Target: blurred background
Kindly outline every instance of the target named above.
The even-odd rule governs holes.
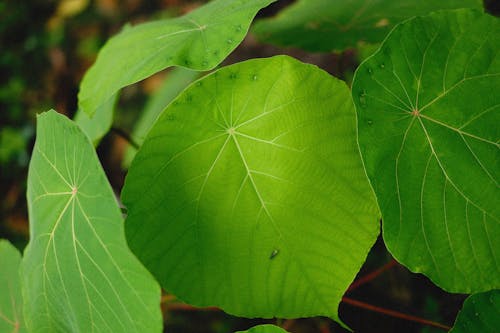
[[[136,23],[181,15],[203,4],[204,1],[174,0],[0,0],[0,238],[7,238],[22,251],[28,240],[28,219],[25,195],[28,164],[34,142],[36,114],[52,108],[72,118],[77,108],[78,86],[85,72],[94,61],[99,50],[108,38],[115,34],[127,23]],[[358,277],[373,273],[377,277],[347,292],[350,298],[386,308],[426,318],[451,326],[465,296],[446,294],[421,275],[413,274],[394,262],[379,238]],[[128,138],[143,109],[154,97],[170,74],[167,70],[124,89],[118,102],[112,130],[103,139],[97,149],[101,162],[116,193],[120,193],[126,171],[123,162],[130,143]],[[348,332],[330,320],[321,318],[290,320],[251,320],[232,317],[216,309],[196,309],[178,304],[169,296],[165,296],[163,304],[166,332],[209,332],[220,333],[246,329],[257,323],[278,323],[292,332]],[[350,49],[340,54],[326,53],[310,53],[290,48],[283,49],[258,43],[250,34],[222,65],[253,58],[285,53],[306,62],[313,63],[349,83],[356,67],[365,55]],[[358,332],[444,332],[439,329],[360,308],[351,304],[341,303],[340,314],[346,324]],[[258,17],[271,16],[294,1],[281,0],[260,12]],[[500,1],[485,0],[485,6],[489,12],[497,15],[500,11]]]

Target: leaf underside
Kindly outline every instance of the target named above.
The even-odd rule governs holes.
[[[85,134],[70,120],[54,111],[49,111],[38,116],[36,141],[30,165],[28,179],[28,205],[30,220],[30,241],[25,251],[22,266],[24,305],[27,325],[32,332],[160,332],[162,327],[161,313],[159,309],[160,291],[155,281],[128,249],[124,235],[122,217],[112,190],[99,163],[96,153]]]
[[[352,90],[358,116],[360,146],[369,177],[375,190],[383,217],[383,229],[385,242],[392,254],[412,271],[424,273],[438,285],[451,292],[478,292],[500,287],[500,205],[500,186],[499,122],[500,100],[500,23],[498,19],[474,10],[438,11],[428,16],[411,19],[395,28],[385,41],[377,53],[363,63],[356,72]]]
[[[378,233],[378,211],[362,165],[356,141],[355,115],[347,86],[314,66],[303,64],[289,57],[280,56],[272,58],[251,60],[221,69],[191,85],[162,113],[149,133],[131,166],[122,195],[123,200],[128,209],[126,228],[127,238],[132,249],[166,289],[185,301],[199,306],[216,305],[230,313],[248,317],[298,317],[324,315],[337,319],[337,307],[343,294],[361,266]]]
[[[23,321],[22,308],[22,298],[20,285],[19,268],[21,261],[21,256],[18,250],[12,245],[8,241],[0,239],[0,332],[11,333],[19,333],[26,332]]]
[[[497,333],[500,326],[500,290],[492,290],[492,291],[471,295],[465,301],[462,309],[459,313],[453,328],[449,333],[474,333],[478,332],[485,333]]]
[[[91,116],[120,89],[126,86],[139,81],[170,66],[180,66],[202,71],[212,69],[227,57],[245,37],[251,22],[258,11],[276,0],[215,0],[181,17],[142,24],[132,27],[125,27],[122,32],[110,39],[101,50],[95,63],[84,76],[78,97],[79,103],[79,109]]]
[[[355,47],[360,43],[377,43],[382,41],[395,24],[413,16],[425,14],[440,9],[471,8],[482,8],[482,0],[378,0],[357,0],[343,1],[321,0],[299,0],[273,18],[268,18],[257,21],[253,31],[260,40],[285,46],[294,46],[310,51],[341,51],[350,47]]]

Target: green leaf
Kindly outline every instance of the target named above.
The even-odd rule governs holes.
[[[0,239],[0,324],[0,332],[7,332],[17,333],[26,332],[23,321],[22,310],[22,298],[20,285],[19,268],[21,261],[21,256],[18,250],[7,241]]]
[[[87,135],[93,144],[97,146],[104,135],[108,132],[112,125],[113,119],[114,108],[118,95],[117,93],[105,103],[96,109],[96,113],[91,117],[81,110],[81,109],[77,111],[74,117],[75,122]]]
[[[169,19],[146,23],[131,27],[125,28],[122,32],[110,39],[100,52],[95,63],[86,74],[81,84],[79,95],[79,108],[92,117],[97,109],[107,101],[121,88],[141,80],[170,66],[180,66],[202,71],[211,69],[218,65],[244,38],[251,22],[258,11],[276,0],[215,0],[179,18]]]
[[[465,301],[462,309],[459,313],[453,328],[449,333],[474,333],[478,332],[485,333],[497,333],[500,326],[500,290],[493,290],[488,292],[471,295]]]
[[[383,229],[385,242],[392,254],[412,271],[425,273],[436,284],[451,292],[478,292],[500,287],[500,247],[498,243],[500,236],[500,188],[498,184],[500,173],[499,137],[500,83],[500,20],[476,10],[444,11],[409,20],[395,28],[375,55],[365,61],[357,70],[352,90],[359,121],[359,141],[369,177],[375,190],[383,217]]]
[[[236,333],[286,333],[287,331],[277,326],[269,324],[265,324],[267,325],[260,325],[253,327],[252,328],[248,330],[235,332]]]
[[[28,328],[34,332],[161,332],[162,320],[159,307],[160,291],[157,283],[130,252],[125,241],[122,216],[114,194],[99,163],[96,153],[85,134],[70,120],[54,111],[49,111],[38,116],[37,137],[28,175],[28,205],[30,220],[30,240],[22,261],[25,316]]]
[[[142,145],[143,141],[153,124],[165,107],[167,105],[183,90],[198,77],[201,76],[199,72],[194,71],[183,68],[174,68],[167,76],[162,85],[152,96],[149,100],[136,125],[132,134],[132,137],[137,144]],[[127,150],[124,159],[124,165],[128,167],[133,159],[137,151],[134,147],[130,146]]]
[[[351,47],[355,47],[360,43],[377,43],[382,41],[394,25],[412,16],[425,14],[440,9],[452,9],[464,7],[471,8],[482,8],[482,0],[378,0],[359,0],[343,1],[321,0],[300,0],[284,10],[275,17],[257,21],[253,31],[260,40],[284,46],[294,46],[310,51],[341,51]]]
[[[356,141],[355,114],[347,85],[315,67],[284,56],[251,60],[220,69],[191,85],[164,110],[149,133],[131,166],[122,195],[128,210],[126,234],[132,249],[166,289],[188,303],[200,306],[216,305],[233,314],[251,317],[299,317],[323,315],[337,319],[337,308],[343,294],[357,273],[378,234],[378,211],[362,165]]]

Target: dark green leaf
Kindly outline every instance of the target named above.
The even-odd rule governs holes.
[[[425,14],[439,9],[472,8],[482,8],[482,1],[478,0],[353,0],[345,1],[317,0],[300,0],[276,16],[278,17],[261,20],[256,23],[254,31],[261,40],[285,46],[295,46],[311,51],[340,51],[351,47],[355,47],[360,43],[376,43],[381,42],[394,25],[412,16]]]
[[[449,333],[498,333],[500,326],[500,290],[493,290],[488,292],[471,295],[465,301],[463,307],[458,316],[453,328]]]
[[[393,30],[376,54],[364,62],[357,70],[353,86],[353,93],[359,120],[359,139],[368,174],[376,193],[384,221],[383,228],[385,241],[392,254],[412,271],[424,273],[445,290],[456,292],[478,292],[500,287],[500,186],[500,153],[499,148],[500,124],[500,20],[476,10],[441,11],[406,21]]]

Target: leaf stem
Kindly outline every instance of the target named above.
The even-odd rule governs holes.
[[[373,280],[383,273],[396,265],[397,265],[397,261],[393,259],[391,259],[391,260],[381,267],[354,281],[349,287],[347,291],[348,292],[349,292]]]
[[[448,331],[452,328],[451,327],[429,320],[415,316],[388,309],[383,308],[366,303],[343,296],[342,300],[343,302],[350,305],[389,316],[398,318],[403,319],[409,321],[416,322],[425,325],[431,326],[442,329]]]
[[[137,150],[139,150],[140,146],[127,132],[120,128],[116,127],[111,127],[111,132],[112,132],[123,139],[133,147]]]
[[[166,308],[170,311],[221,311],[221,309],[217,307],[195,307],[188,304],[180,303],[168,303]]]

